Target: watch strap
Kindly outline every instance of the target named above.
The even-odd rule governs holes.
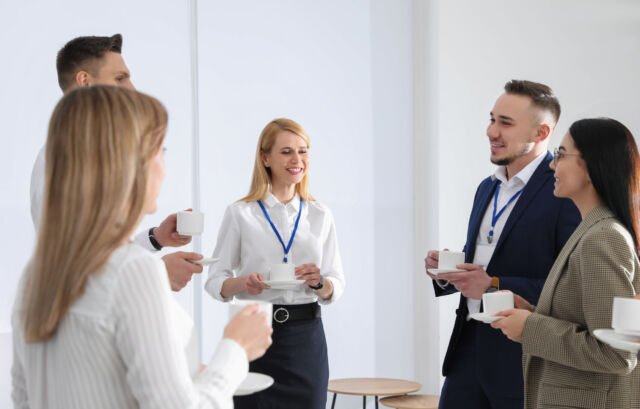
[[[150,242],[155,249],[159,251],[160,250],[162,250],[163,246],[161,246],[155,237],[154,232],[155,227],[150,228],[150,229],[148,233],[148,237]]]
[[[318,284],[316,286],[308,285],[309,287],[310,288],[314,290],[319,290],[323,288],[324,286],[324,280],[323,276],[320,276],[320,280]]]

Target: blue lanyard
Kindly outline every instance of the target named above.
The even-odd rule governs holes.
[[[271,226],[273,230],[281,244],[283,248],[284,254],[283,262],[287,264],[288,258],[287,260],[287,255],[292,245],[298,226],[301,214],[303,200],[300,197],[300,203],[298,215],[288,245],[285,246],[284,242],[281,237],[277,229],[273,223],[269,215],[262,202],[258,199],[258,203]]]
[[[496,215],[497,205],[497,201],[501,182],[499,180],[495,190],[494,199],[494,203],[492,219],[491,224],[491,229],[487,237],[488,243],[492,244],[494,232],[494,228],[497,221],[501,216],[504,212],[507,207],[520,195],[526,186],[517,191],[502,208]]]

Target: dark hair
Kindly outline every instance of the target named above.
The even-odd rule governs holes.
[[[523,80],[511,80],[505,84],[504,89],[507,94],[513,94],[527,96],[531,99],[534,106],[549,111],[553,116],[556,123],[558,122],[561,112],[559,101],[549,86],[539,83]]]
[[[603,202],[614,214],[630,232],[634,240],[637,251],[640,241],[638,235],[639,231],[638,226],[640,207],[640,158],[634,138],[628,128],[618,121],[608,118],[595,118],[593,119],[584,119],[574,122],[569,129],[569,133],[586,164],[588,173],[593,185]]]
[[[91,73],[92,75],[96,75],[96,62],[103,57],[108,52],[112,52],[121,53],[122,43],[122,37],[119,33],[110,37],[98,36],[90,36],[78,37],[68,42],[57,54],[56,65],[58,77],[58,82],[61,89],[65,91],[73,86],[75,74],[80,70],[84,70]]]

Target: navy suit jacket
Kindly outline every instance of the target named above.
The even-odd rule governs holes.
[[[554,184],[553,172],[548,166],[553,157],[549,153],[534,172],[508,218],[486,269],[487,273],[500,278],[500,289],[508,289],[536,305],[547,275],[560,251],[581,220],[578,210],[570,199],[560,199],[553,196]],[[522,352],[520,344],[509,340],[499,331],[486,324],[479,324],[476,333],[477,366],[489,387],[489,392],[492,396],[523,397],[522,363]],[[476,248],[476,240],[485,211],[492,200],[498,181],[489,177],[482,181],[477,190],[470,217],[464,250],[466,263],[472,263]],[[443,366],[443,375],[447,376],[455,355],[460,336],[468,314],[466,297],[461,295],[459,307],[456,311],[456,320]],[[434,282],[436,296],[451,294],[458,291],[450,284],[444,291]]]

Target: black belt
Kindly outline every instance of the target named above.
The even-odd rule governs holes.
[[[320,306],[316,301],[315,303],[292,305],[283,305],[273,304],[273,321],[279,324],[283,324],[287,322],[302,320],[310,320],[321,317],[321,310]]]

